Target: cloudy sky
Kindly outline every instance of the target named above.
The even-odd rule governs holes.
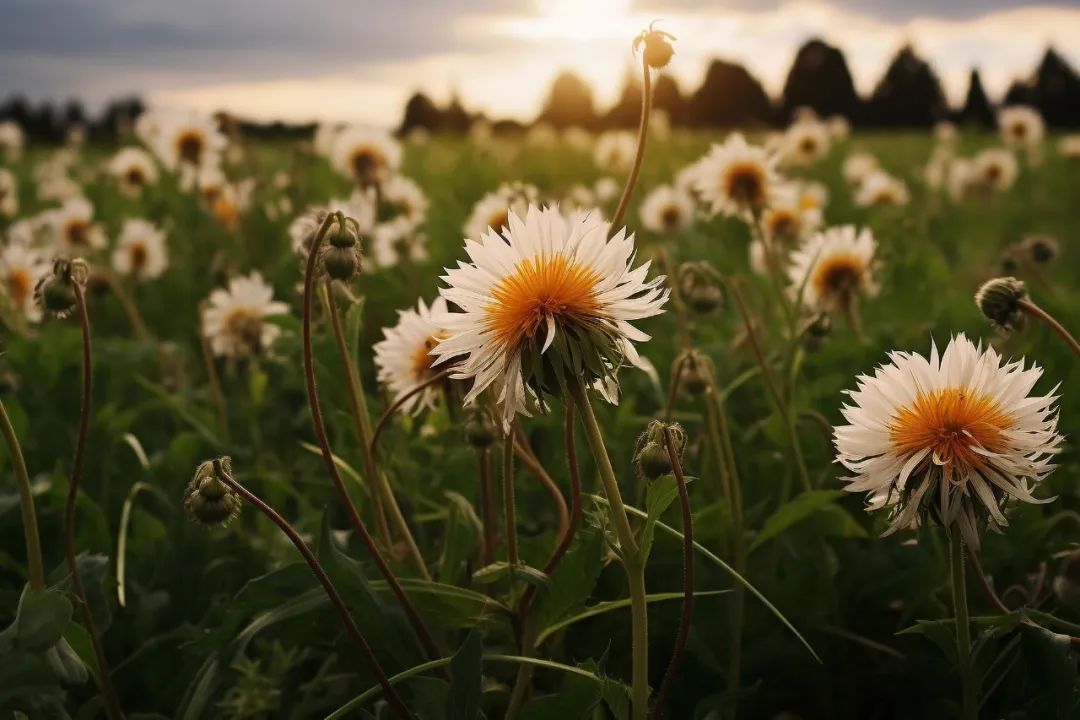
[[[697,87],[709,59],[717,56],[745,63],[775,95],[800,43],[819,36],[844,50],[860,90],[869,91],[898,47],[909,41],[936,66],[951,99],[962,99],[969,68],[980,66],[990,95],[1001,93],[1015,76],[1030,74],[1048,44],[1054,44],[1075,67],[1080,67],[1080,0],[1022,2],[999,0],[545,0],[0,0],[0,98],[18,92],[35,99],[79,97],[93,107],[111,97],[137,92],[157,106],[228,110],[260,119],[342,119],[390,126],[398,120],[405,97],[420,89],[441,100],[457,91],[468,106],[499,116],[529,118],[535,113],[554,74],[563,69],[576,70],[593,84],[601,103],[614,99],[631,61],[630,39],[652,19],[662,17],[661,27],[679,37],[673,71],[686,88]]]

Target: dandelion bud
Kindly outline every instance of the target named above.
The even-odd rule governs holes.
[[[704,315],[712,312],[722,306],[724,299],[724,294],[720,276],[710,264],[704,261],[684,263],[679,269],[680,290],[685,303],[697,314]]]
[[[811,352],[818,350],[831,333],[832,327],[832,323],[831,316],[827,313],[822,312],[817,315],[806,327],[802,340],[803,347],[807,350]]]
[[[35,300],[45,312],[60,318],[66,317],[74,309],[76,301],[74,283],[85,285],[89,272],[87,264],[80,259],[57,258],[54,263],[52,272],[45,275],[38,281],[34,293]]]
[[[193,478],[186,488],[184,499],[184,506],[189,518],[193,521],[208,526],[227,525],[239,514],[242,504],[242,499],[239,494],[223,481],[218,475],[218,471],[231,478],[231,459],[226,456],[216,460],[205,461],[198,466]]]
[[[691,350],[685,356],[680,375],[680,385],[688,395],[695,397],[703,395],[709,390],[713,369],[711,361],[696,350]]]
[[[1023,282],[1012,277],[992,279],[981,286],[975,296],[975,301],[980,310],[996,329],[1010,333],[1023,325],[1023,315],[1018,302],[1027,298],[1026,288]]]
[[[351,279],[361,268],[360,247],[357,225],[355,221],[348,218],[343,218],[328,231],[327,241],[320,251],[320,261],[323,269],[330,278],[343,281]]]
[[[687,442],[686,433],[678,423],[668,423],[652,420],[644,432],[637,440],[635,445],[634,464],[640,476],[650,480],[654,480],[673,471],[672,463],[665,440],[665,429],[670,432],[675,452],[681,458]]]
[[[483,449],[491,446],[496,441],[496,427],[488,412],[481,409],[473,409],[466,420],[464,429],[466,441],[473,447],[477,449]]]
[[[661,69],[668,65],[675,52],[670,42],[676,38],[665,32],[653,28],[654,22],[648,30],[641,33],[634,43],[635,50],[644,45],[644,60],[651,69]]]
[[[1045,264],[1055,259],[1059,254],[1059,245],[1053,237],[1046,235],[1029,235],[1023,239],[1022,246],[1032,261],[1039,264]]]

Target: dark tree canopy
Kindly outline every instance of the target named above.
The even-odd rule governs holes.
[[[859,117],[860,102],[852,77],[843,54],[840,50],[814,38],[799,49],[784,85],[782,103],[784,117],[789,118],[798,107],[809,107],[821,116],[838,115],[854,120]]]
[[[549,123],[558,128],[564,128],[572,126],[593,127],[596,123],[596,116],[591,88],[580,78],[571,72],[564,72],[557,76],[552,85],[548,98],[538,119]]]
[[[985,127],[993,127],[995,123],[995,115],[994,110],[983,87],[980,74],[977,69],[972,69],[969,78],[968,89],[963,107],[958,116],[960,122],[967,124]]]
[[[638,123],[641,110],[642,94],[640,81],[634,73],[628,73],[625,78],[623,88],[619,98],[605,116],[605,127],[635,127]]]
[[[412,95],[406,103],[400,129],[401,133],[407,133],[415,129],[420,128],[433,131],[439,128],[442,122],[442,112],[428,96],[418,91]]]
[[[680,87],[673,77],[663,72],[655,79],[653,94],[653,104],[654,108],[665,111],[673,125],[682,125],[686,123],[686,101],[683,97]]]
[[[892,127],[928,127],[947,116],[947,105],[938,78],[928,64],[916,55],[911,46],[905,46],[898,53],[889,66],[884,76],[873,92],[867,108],[867,120],[874,125]]]
[[[721,127],[762,125],[772,121],[773,111],[771,101],[759,81],[740,65],[720,60],[715,60],[709,65],[702,85],[689,101],[688,113],[691,124],[701,127]]]
[[[1080,126],[1080,78],[1077,73],[1060,54],[1050,47],[1045,54],[1036,72],[1033,85],[1033,97],[1035,104],[1048,124],[1052,126]]]

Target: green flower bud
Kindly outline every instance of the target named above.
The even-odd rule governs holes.
[[[975,294],[975,301],[980,310],[996,329],[1005,332],[1011,332],[1023,326],[1023,313],[1018,302],[1027,298],[1025,283],[1012,277],[1005,277],[991,280],[983,284]]]
[[[1032,261],[1038,264],[1046,264],[1058,257],[1060,253],[1057,241],[1052,237],[1048,235],[1028,235],[1023,241],[1022,246]]]
[[[706,261],[684,263],[678,270],[679,278],[680,292],[687,306],[697,314],[706,315],[723,306],[724,292],[720,276],[714,268]]]
[[[818,350],[831,333],[832,329],[832,323],[831,316],[827,313],[822,312],[817,315],[807,326],[802,338],[802,345],[808,351],[812,352]]]
[[[239,515],[242,505],[242,497],[218,477],[218,468],[225,475],[231,478],[231,459],[226,456],[217,460],[217,468],[214,460],[205,461],[198,466],[193,478],[186,488],[184,496],[184,508],[190,520],[208,526],[226,526]]]
[[[653,419],[636,442],[634,458],[635,467],[641,477],[652,480],[673,472],[672,462],[665,440],[665,429],[670,432],[675,452],[680,459],[685,449],[687,438],[685,431],[678,423],[666,423]]]
[[[464,427],[466,441],[474,448],[483,449],[491,446],[497,438],[497,430],[493,421],[487,411],[482,409],[474,409],[469,414]]]
[[[675,52],[670,41],[676,38],[668,33],[653,29],[654,22],[647,31],[643,31],[634,42],[635,50],[644,45],[644,60],[651,69],[661,69],[669,63]]]
[[[75,308],[76,300],[73,282],[85,286],[89,270],[84,260],[61,258],[55,259],[52,272],[43,276],[36,284],[34,294],[35,300],[44,311],[59,318],[67,317]]]

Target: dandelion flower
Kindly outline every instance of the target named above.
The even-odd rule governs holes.
[[[859,293],[870,296],[877,294],[878,287],[873,277],[873,266],[876,243],[869,229],[858,230],[852,225],[829,228],[816,234],[802,244],[792,255],[788,274],[793,295],[802,290],[804,300],[809,306],[828,311],[847,310]]]
[[[359,126],[349,126],[339,131],[334,139],[330,157],[332,165],[344,176],[353,180],[361,187],[368,187],[386,180],[399,166],[401,161],[401,147],[387,132]]]
[[[1054,468],[1050,461],[1063,440],[1056,430],[1057,420],[1053,394],[1040,396],[1029,394],[1043,372],[1038,366],[1025,367],[1024,361],[1005,362],[991,347],[981,348],[961,334],[951,340],[942,355],[934,344],[928,358],[916,353],[896,351],[871,375],[860,376],[842,411],[848,424],[834,428],[838,461],[855,475],[844,479],[848,491],[869,493],[869,509],[889,508],[890,523],[887,534],[910,525],[925,511],[946,527],[957,525],[967,545],[977,548],[983,523],[996,530],[1008,524],[1003,509],[1008,498],[1038,504],[1031,491]]]
[[[19,207],[18,188],[18,184],[17,179],[13,173],[4,168],[0,168],[0,217],[14,217],[18,212]]]
[[[645,228],[656,233],[676,233],[688,227],[692,222],[695,209],[695,203],[690,195],[669,185],[661,185],[652,190],[642,201],[640,213],[642,223]]]
[[[108,169],[110,173],[117,181],[121,190],[125,195],[136,196],[140,194],[145,187],[156,183],[158,175],[157,168],[149,154],[137,147],[125,147],[118,151],[109,163]]]
[[[557,208],[539,209],[531,205],[523,219],[513,212],[503,233],[488,231],[478,240],[466,240],[465,250],[471,260],[446,271],[441,295],[463,311],[447,314],[440,322],[449,335],[432,350],[440,363],[461,356],[453,377],[474,380],[466,404],[494,384],[505,430],[517,412],[526,412],[531,397],[542,403],[543,394],[559,388],[559,381],[597,383],[609,390],[615,385],[617,371],[625,362],[640,363],[632,341],[645,341],[649,337],[629,323],[661,313],[668,296],[661,276],[647,281],[648,263],[632,269],[634,238],[623,229],[608,240],[606,223],[592,215],[579,222],[567,219]]]
[[[39,281],[50,272],[51,267],[39,251],[21,243],[11,243],[5,246],[0,246],[0,288],[13,309],[25,315],[27,319],[33,322],[40,321],[42,314],[41,309],[34,300],[34,290]]]
[[[1073,134],[1062,137],[1059,143],[1059,150],[1061,155],[1067,159],[1072,160],[1080,160],[1080,134]]]
[[[125,219],[112,256],[113,268],[121,275],[132,275],[141,280],[155,278],[161,275],[168,266],[164,232],[147,220],[139,218]]]
[[[171,170],[177,170],[184,166],[200,167],[217,164],[227,143],[226,137],[219,131],[216,121],[211,117],[195,113],[179,113],[161,117],[153,133],[153,141],[152,146],[164,165]]]
[[[844,179],[849,185],[856,186],[860,184],[866,176],[880,168],[879,162],[875,156],[866,152],[855,152],[848,156],[845,160],[842,167],[842,172]]]
[[[509,215],[512,212],[524,217],[529,206],[537,201],[538,192],[533,186],[505,184],[493,192],[487,194],[476,203],[463,229],[466,238],[477,239],[490,229],[498,232],[507,227]]]
[[[944,145],[953,143],[956,139],[958,135],[957,127],[954,123],[947,121],[938,121],[933,128],[933,134],[937,143]]]
[[[831,138],[836,141],[842,141],[849,137],[851,130],[851,126],[849,121],[844,115],[835,114],[826,118],[825,123]]]
[[[596,142],[593,154],[594,161],[599,168],[608,172],[626,172],[633,166],[637,151],[637,138],[632,132],[620,131],[605,131]]]
[[[767,207],[780,181],[776,168],[777,157],[763,148],[748,144],[740,133],[734,133],[721,145],[714,145],[708,154],[695,165],[695,188],[702,201],[710,205],[713,212],[721,212],[726,215],[743,217],[759,213]]]
[[[988,148],[978,153],[972,160],[971,180],[986,190],[1003,191],[1009,189],[1016,180],[1018,173],[1018,163],[1012,152],[1002,148]]]
[[[1045,128],[1043,118],[1035,109],[1028,106],[1012,106],[1001,109],[998,114],[998,124],[1003,142],[1012,147],[1029,147],[1038,145],[1042,140],[1045,134]]]
[[[428,307],[421,298],[416,309],[400,311],[397,325],[383,330],[384,339],[374,345],[375,362],[378,378],[397,398],[436,375],[440,370],[432,368],[435,358],[430,352],[447,334],[439,325],[439,319],[448,313],[446,300],[439,296]],[[401,407],[401,411],[407,414],[425,407],[433,407],[439,395],[439,388],[432,386],[408,399]]]
[[[288,305],[273,300],[273,289],[265,283],[260,273],[254,272],[249,275],[231,279],[227,289],[216,289],[210,294],[207,305],[202,312],[202,332],[209,341],[214,354],[231,358],[245,358],[259,355],[270,348],[282,330],[277,325],[267,322],[265,318],[287,313]]]
[[[50,212],[47,219],[53,238],[59,249],[66,253],[79,254],[104,247],[107,239],[100,227],[92,222],[94,211],[93,205],[84,197],[76,197],[66,201],[61,207]]]
[[[382,207],[387,210],[392,219],[403,218],[410,228],[415,228],[424,222],[428,207],[428,201],[423,191],[413,180],[401,175],[395,175],[385,182],[380,189],[380,199]]]
[[[903,207],[909,203],[909,193],[905,183],[883,171],[878,170],[870,173],[864,177],[856,193],[855,200],[856,204],[863,207]]]
[[[0,149],[6,162],[15,162],[21,155],[24,144],[24,134],[22,129],[15,121],[8,120],[4,121],[0,121]]]
[[[763,214],[761,220],[761,232],[764,238],[754,238],[749,247],[750,265],[754,271],[765,275],[768,271],[768,261],[765,243],[770,243],[770,247],[781,249],[785,252],[795,247],[804,239],[818,228],[822,221],[822,213],[817,203],[819,195],[817,190],[810,190],[793,184],[781,187],[777,192],[773,201]]]
[[[782,155],[785,161],[793,165],[805,166],[812,164],[824,156],[828,151],[831,140],[828,126],[815,119],[797,122],[788,127],[784,135]]]

